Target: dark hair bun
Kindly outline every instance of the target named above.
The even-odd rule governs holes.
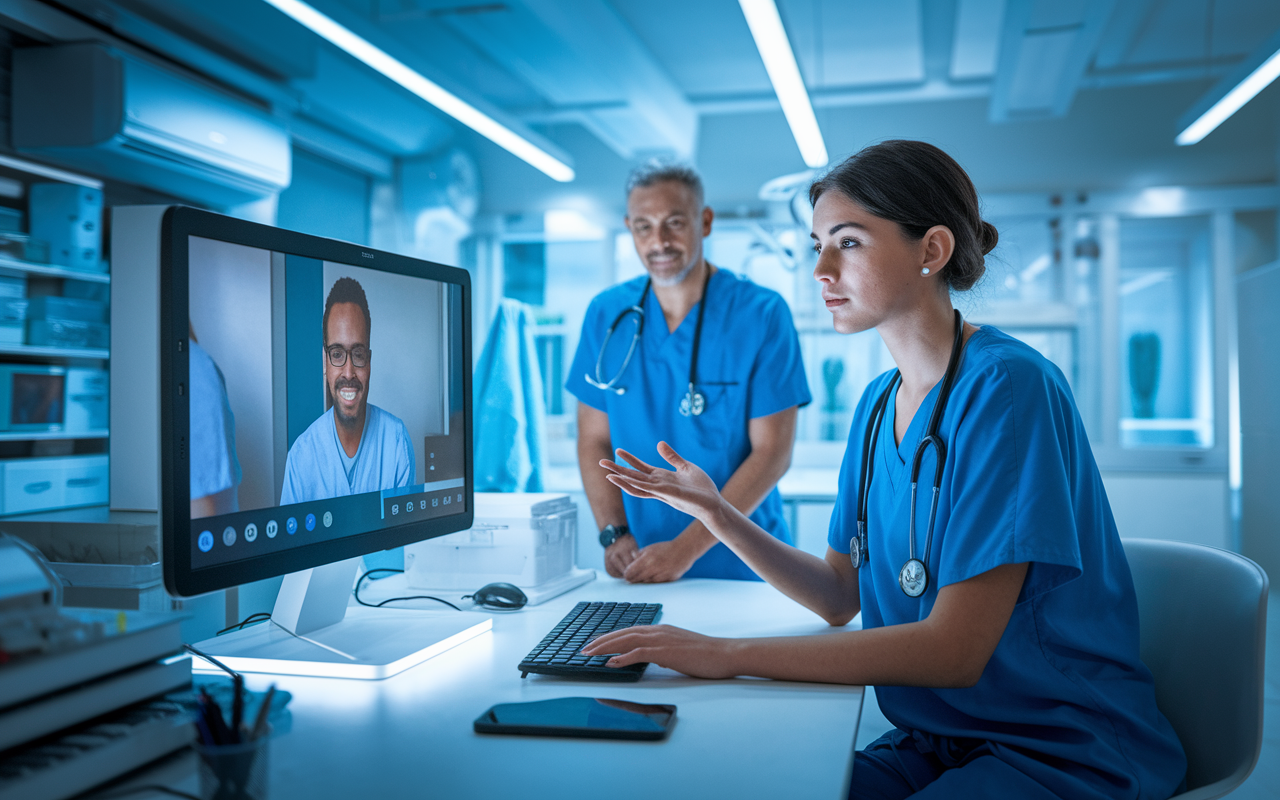
[[[982,221],[982,233],[980,241],[980,248],[984,256],[989,253],[997,246],[999,239],[999,235],[997,229],[990,222]]]
[[[918,240],[933,226],[942,225],[951,230],[956,242],[952,257],[941,273],[950,288],[957,291],[966,291],[978,282],[985,272],[984,256],[996,246],[999,238],[996,228],[981,218],[977,193],[969,177],[956,161],[939,148],[925,142],[906,140],[889,140],[866,148],[838,165],[810,186],[809,198],[813,204],[828,190],[838,191],[876,216],[898,223],[906,234]]]

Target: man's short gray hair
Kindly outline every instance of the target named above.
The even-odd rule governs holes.
[[[632,170],[626,183],[626,195],[628,199],[636,188],[649,187],[662,182],[673,181],[683,184],[693,192],[699,209],[704,206],[704,191],[702,181],[698,173],[692,166],[683,163],[658,159],[650,159]]]

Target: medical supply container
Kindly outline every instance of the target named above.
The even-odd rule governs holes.
[[[476,493],[474,522],[471,529],[409,545],[404,548],[407,585],[411,588],[454,589],[473,590],[488,583],[505,582],[522,587],[537,587],[572,572],[577,528],[577,506],[567,495],[544,493]]]

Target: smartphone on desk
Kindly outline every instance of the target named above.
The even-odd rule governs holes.
[[[478,733],[644,740],[664,740],[673,727],[676,715],[676,706],[663,704],[642,704],[619,700],[581,697],[571,697],[532,702],[497,704],[476,719],[473,728]]]

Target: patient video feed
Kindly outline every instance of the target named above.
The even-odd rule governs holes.
[[[463,512],[465,461],[461,287],[443,282],[195,237],[189,237],[190,502],[193,567],[220,564],[325,540]]]

